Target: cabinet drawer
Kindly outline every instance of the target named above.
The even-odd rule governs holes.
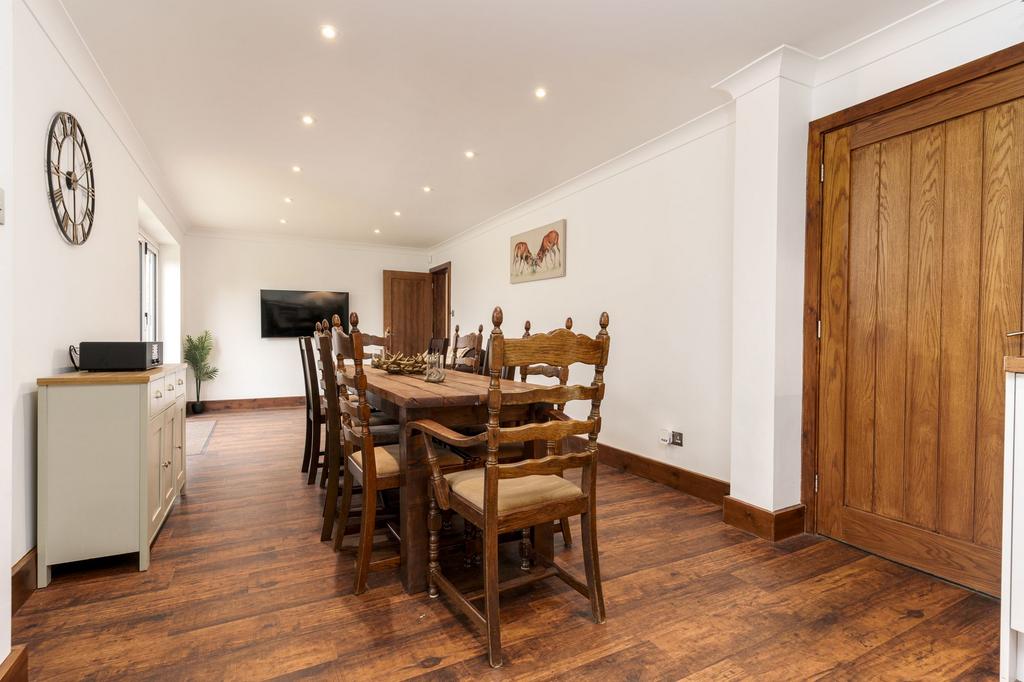
[[[148,386],[149,394],[150,415],[156,415],[163,409],[166,404],[166,388],[162,376],[150,382]]]
[[[186,386],[187,376],[186,369],[183,368],[176,371],[173,376],[173,383],[175,388],[174,393],[175,400],[184,400],[186,395]]]

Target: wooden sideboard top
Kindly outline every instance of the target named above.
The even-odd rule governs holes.
[[[144,371],[78,371],[47,377],[37,378],[37,385],[41,386],[48,385],[116,385],[147,384],[155,377],[184,368],[186,364],[169,363],[153,369]]]
[[[1024,373],[1024,357],[1018,356],[1004,356],[1004,372]]]

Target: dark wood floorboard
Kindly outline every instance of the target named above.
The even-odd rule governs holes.
[[[720,508],[652,482],[603,467],[599,476],[599,531],[608,620],[602,627],[591,623],[587,601],[557,580],[509,592],[502,605],[505,666],[496,672],[487,666],[484,640],[441,600],[404,595],[395,570],[371,573],[368,593],[352,596],[353,553],[336,554],[318,539],[322,490],[306,486],[298,468],[303,431],[301,409],[215,414],[218,424],[205,454],[189,458],[188,497],[173,511],[154,546],[150,571],[137,573],[131,556],[55,568],[52,586],[33,593],[14,619],[14,644],[28,644],[31,679],[92,679],[256,680],[263,679],[679,679],[989,679],[997,673],[999,603],[917,572],[826,539],[804,535],[773,545],[721,523]],[[581,548],[563,549],[556,537],[558,556],[582,574]],[[508,546],[508,570],[515,571],[515,546]]]

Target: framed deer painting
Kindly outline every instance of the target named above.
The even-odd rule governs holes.
[[[565,276],[565,254],[566,220],[559,221],[515,235],[510,238],[510,283],[519,283]]]

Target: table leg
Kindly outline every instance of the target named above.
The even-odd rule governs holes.
[[[427,526],[428,514],[427,483],[429,479],[425,448],[419,435],[411,439],[407,436],[405,426],[408,421],[414,421],[415,417],[410,419],[406,409],[402,409],[399,414],[401,455],[400,464],[404,477],[400,492],[401,554],[400,577],[406,593],[418,593],[427,589],[428,530]]]

